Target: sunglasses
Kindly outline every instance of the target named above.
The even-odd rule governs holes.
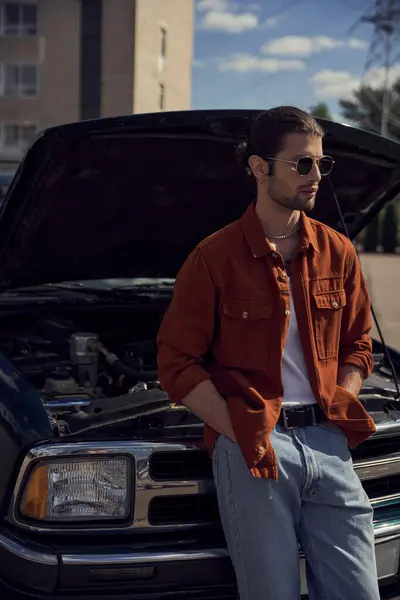
[[[335,162],[331,156],[323,156],[319,158],[312,157],[308,156],[304,156],[299,158],[295,161],[290,161],[268,157],[266,160],[270,160],[280,162],[282,162],[293,165],[293,170],[297,172],[301,176],[309,175],[315,163],[322,177],[330,174],[333,168],[334,162]]]

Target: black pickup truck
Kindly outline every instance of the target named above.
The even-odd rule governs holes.
[[[1,599],[82,600],[230,599],[236,597],[235,580],[220,525],[209,459],[202,445],[202,424],[182,407],[173,406],[157,381],[155,337],[163,314],[170,300],[177,270],[197,241],[241,215],[254,193],[251,182],[234,162],[234,144],[256,113],[251,111],[194,111],[94,120],[47,129],[32,145],[17,172],[0,209],[0,591]],[[400,354],[379,340],[374,340],[375,369],[359,396],[377,423],[377,433],[353,451],[354,466],[374,506],[376,550],[382,598],[400,598],[399,567],[400,543],[400,406],[397,393],[400,376]],[[337,161],[331,181],[322,184],[313,216],[340,230],[346,228],[353,239],[379,211],[400,193],[400,144],[372,134],[332,122],[322,122],[327,131],[324,150]],[[336,200],[344,213],[341,221]],[[303,594],[307,593],[303,572]]]

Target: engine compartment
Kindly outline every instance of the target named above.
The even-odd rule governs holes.
[[[38,391],[47,410],[56,434],[67,435],[89,428],[101,426],[107,420],[122,423],[132,407],[146,414],[154,413],[168,405],[166,394],[161,391],[157,376],[157,359],[156,336],[165,307],[155,310],[139,310],[128,307],[106,307],[93,306],[85,308],[64,307],[53,310],[29,311],[9,316],[0,325],[0,350]]]
[[[36,390],[46,410],[55,436],[83,435],[89,438],[137,437],[141,439],[201,437],[201,422],[183,407],[174,406],[160,387],[157,372],[157,350],[156,339],[162,317],[169,303],[170,295],[158,290],[152,294],[136,295],[128,300],[107,297],[100,300],[74,303],[70,299],[65,303],[55,302],[23,301],[11,310],[0,312],[0,351]],[[377,422],[387,419],[387,411],[382,408],[395,392],[380,344],[374,341],[375,371],[364,385],[359,397]]]

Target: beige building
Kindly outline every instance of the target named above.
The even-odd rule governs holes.
[[[0,161],[15,159],[19,161],[30,141],[37,131],[56,124],[86,119],[142,112],[189,109],[191,98],[191,73],[194,20],[194,0],[27,0],[23,2],[15,0],[0,0]]]

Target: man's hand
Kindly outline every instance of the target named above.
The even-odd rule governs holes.
[[[217,391],[211,380],[206,380],[197,385],[186,397],[182,402],[187,408],[216,431],[236,442],[236,437],[234,433],[228,409],[227,403],[221,395]]]

